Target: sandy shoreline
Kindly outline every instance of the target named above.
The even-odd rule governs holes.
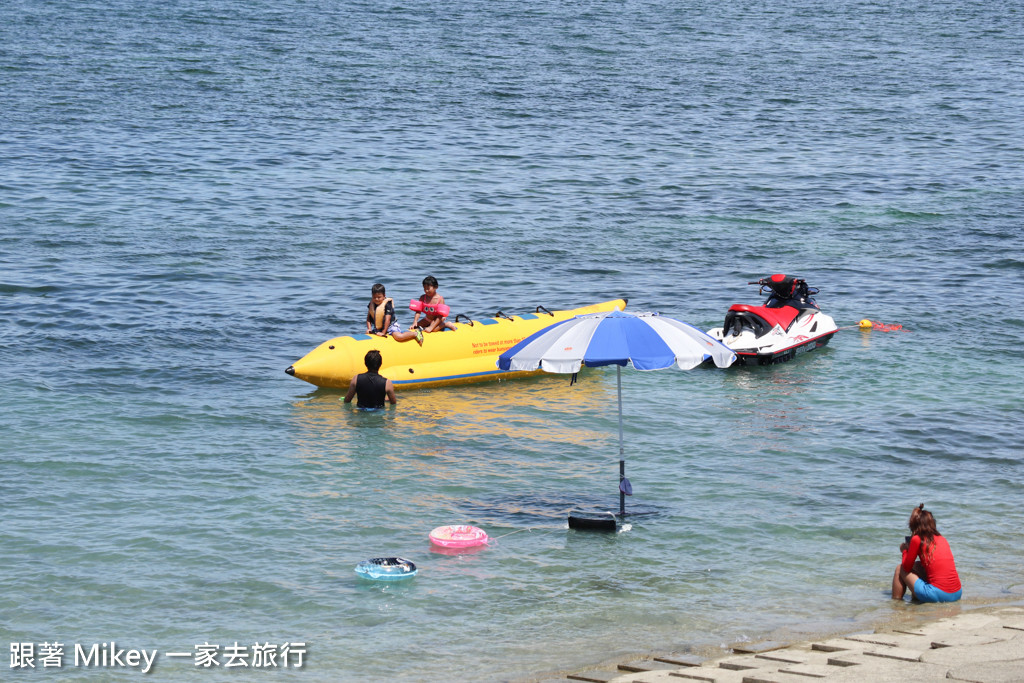
[[[823,633],[815,637],[794,639],[792,633],[768,633],[758,640],[733,644],[729,648],[711,647],[641,653],[603,660],[589,668],[554,672],[525,680],[541,683],[576,681],[639,683],[710,681],[717,683],[764,683],[820,679],[870,681],[881,680],[904,681],[958,680],[986,682],[1024,681],[1024,596],[1014,595],[1002,600],[929,605],[927,612],[908,608],[853,631]]]

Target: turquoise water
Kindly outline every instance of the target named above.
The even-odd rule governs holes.
[[[1024,139],[1024,17],[1016,3],[994,2],[563,3],[194,2],[165,7],[14,0],[0,11],[0,365],[5,373],[0,409],[0,643],[106,643],[160,651],[155,679],[223,680],[240,672],[164,656],[203,644],[306,643],[303,680],[493,680],[537,677],[632,652],[706,647],[769,634],[848,630],[905,610],[886,596],[909,509],[924,501],[953,545],[968,603],[1024,595],[1019,540],[1023,459]],[[423,276],[433,273],[453,310],[476,317],[629,297],[631,310],[656,310],[707,328],[719,325],[730,303],[758,301],[747,281],[775,272],[793,273],[822,288],[818,303],[844,327],[866,318],[904,325],[905,332],[840,331],[830,346],[782,367],[623,374],[627,469],[635,491],[629,530],[614,536],[573,533],[564,524],[570,507],[615,508],[618,460],[614,370],[587,371],[574,387],[563,377],[401,393],[395,411],[361,415],[282,370],[326,338],[361,329],[370,283],[382,281],[397,300],[417,296]],[[451,557],[429,551],[427,532],[454,523],[474,523],[500,539],[482,552]],[[403,586],[359,582],[352,569],[362,559],[399,553],[417,563],[420,575]],[[63,662],[64,678],[112,675]]]

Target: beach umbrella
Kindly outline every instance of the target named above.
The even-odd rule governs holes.
[[[496,365],[504,371],[529,371],[539,369],[554,373],[577,373],[581,367],[616,366],[618,401],[620,492],[620,515],[625,515],[625,495],[631,494],[631,486],[625,475],[621,378],[621,368],[630,363],[636,370],[657,370],[675,366],[683,370],[689,370],[709,360],[722,369],[736,361],[736,355],[721,343],[689,324],[655,313],[631,313],[616,311],[577,316],[534,333],[500,355]]]

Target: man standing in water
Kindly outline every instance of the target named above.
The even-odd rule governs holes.
[[[385,397],[392,405],[397,403],[392,381],[383,377],[378,372],[382,362],[381,353],[377,350],[369,350],[363,359],[368,372],[356,375],[351,381],[347,392],[344,398],[344,403],[350,403],[353,397],[357,395],[357,407],[362,410],[374,410],[384,408]]]

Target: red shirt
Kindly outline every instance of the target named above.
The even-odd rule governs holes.
[[[955,565],[954,559],[948,543],[944,537],[935,534],[930,553],[926,553],[921,539],[917,534],[911,537],[908,549],[903,553],[902,568],[908,572],[912,571],[915,560],[919,557],[927,575],[924,579],[934,587],[951,594],[961,589],[961,585]]]

